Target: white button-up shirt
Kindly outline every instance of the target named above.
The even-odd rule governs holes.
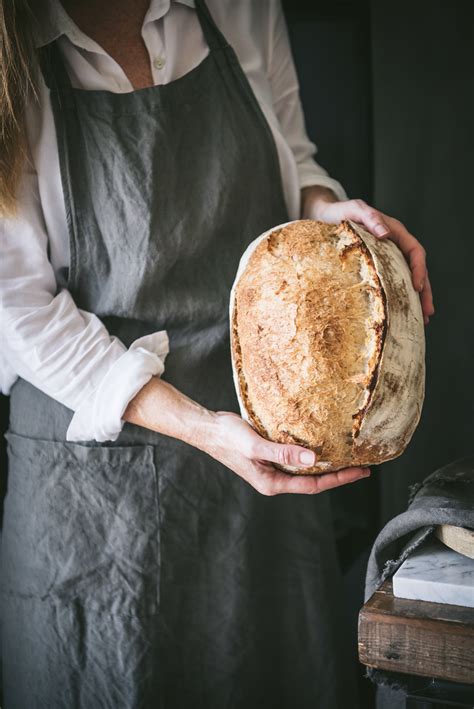
[[[114,440],[123,426],[121,418],[129,401],[151,377],[162,373],[168,348],[167,334],[163,331],[141,338],[128,349],[116,337],[111,337],[101,321],[93,314],[79,309],[68,291],[58,285],[69,263],[69,240],[61,181],[55,127],[48,89],[40,78],[39,101],[30,104],[27,114],[27,134],[30,154],[18,195],[18,215],[14,218],[0,220],[0,313],[2,329],[2,346],[0,350],[0,382],[2,391],[8,394],[18,375],[74,411],[67,440]],[[234,49],[272,131],[279,158],[287,207],[291,220],[300,217],[300,188],[312,185],[330,187],[340,199],[345,199],[344,189],[313,160],[316,149],[306,135],[298,91],[298,84],[279,0],[208,0],[208,7],[221,31]],[[157,85],[168,83],[187,73],[204,59],[208,51],[192,0],[152,0],[142,26],[142,37],[149,54],[153,81]],[[38,47],[57,39],[73,86],[81,89],[128,93],[134,89],[123,70],[112,57],[74,24],[57,0],[50,0],[50,15],[38,32]]]

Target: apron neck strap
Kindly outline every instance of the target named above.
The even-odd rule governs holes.
[[[204,0],[195,0],[195,5],[198,18],[205,38],[210,50],[220,49],[228,46],[227,40],[217,26],[208,9]]]
[[[39,62],[46,85],[51,90],[56,90],[61,89],[67,93],[71,91],[72,87],[70,79],[67,72],[56,41],[53,42],[39,49]]]

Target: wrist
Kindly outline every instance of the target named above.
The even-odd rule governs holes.
[[[331,189],[321,186],[315,185],[302,188],[301,193],[301,218],[305,219],[324,220],[324,210],[328,205],[339,201],[336,195]]]
[[[235,414],[223,411],[211,411],[206,409],[202,412],[193,436],[195,441],[194,446],[215,457],[218,452],[227,446],[228,441],[227,436],[226,420],[228,416],[235,416]]]
[[[188,418],[186,430],[181,438],[185,442],[209,454],[215,448],[219,446],[220,442],[220,437],[219,415],[215,412],[198,405],[197,407]]]
[[[167,382],[157,377],[152,377],[150,381],[141,389],[128,405],[122,417],[124,421],[141,426],[165,435],[179,439],[202,450],[206,450],[207,444],[216,437],[217,426],[216,421],[217,415],[191,399]]]

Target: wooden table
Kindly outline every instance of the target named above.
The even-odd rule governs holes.
[[[408,680],[419,678],[432,681],[440,687],[440,694],[445,702],[442,706],[474,707],[474,609],[457,606],[393,597],[392,581],[386,581],[361,609],[359,616],[359,659],[365,666],[405,676],[409,687],[424,684]],[[409,690],[406,707],[439,707],[436,696],[430,697],[417,704],[415,694],[411,698]],[[448,696],[451,688],[452,697]]]

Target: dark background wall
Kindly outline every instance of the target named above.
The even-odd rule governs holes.
[[[369,0],[346,1],[336,0],[327,3],[298,0],[284,0],[283,4],[288,26],[293,55],[299,76],[301,97],[309,136],[318,146],[317,158],[326,169],[340,180],[349,195],[370,199],[373,194],[371,54],[370,7]]]
[[[384,466],[381,503],[382,521],[389,519],[402,508],[408,484],[421,479],[438,467],[452,460],[472,453],[474,446],[473,370],[474,356],[474,280],[473,276],[474,240],[474,3],[457,0],[447,3],[424,1],[396,4],[384,1],[373,3],[374,182],[376,205],[403,220],[426,245],[437,313],[427,328],[427,376],[426,399],[422,420],[411,445],[403,457]]]

